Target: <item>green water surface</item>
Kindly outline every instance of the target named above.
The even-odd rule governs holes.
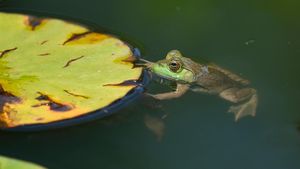
[[[16,133],[0,132],[0,154],[34,162],[53,169],[90,169],[94,168],[109,169],[296,169],[300,168],[300,134],[297,128],[300,123],[300,81],[299,77],[300,69],[300,21],[300,1],[292,0],[243,0],[192,0],[188,1],[180,0],[110,0],[28,0],[24,1],[16,0],[0,1],[0,11],[20,12],[46,16],[75,19],[79,22],[88,23],[107,29],[122,37],[141,49],[144,58],[154,61],[160,59],[171,49],[179,49],[186,55],[196,60],[201,57],[214,62],[235,72],[241,74],[252,82],[252,86],[258,90],[259,98],[259,104],[256,118],[247,117],[236,123],[232,114],[225,113],[231,104],[217,97],[189,92],[179,99],[159,102],[160,105],[153,108],[154,104],[140,99],[120,111],[121,116],[104,120],[99,120],[86,124],[57,130],[34,133]],[[170,115],[165,119],[166,131],[162,140],[158,142],[154,136],[145,126],[143,122],[145,114],[156,116],[166,113]],[[159,85],[152,84],[148,90],[154,93],[161,89]]]

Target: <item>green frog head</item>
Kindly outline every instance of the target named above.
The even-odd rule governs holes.
[[[188,83],[192,83],[196,81],[197,79],[197,71],[199,67],[200,66],[189,58],[183,57],[181,53],[177,50],[171,50],[167,55],[165,59],[154,62],[156,63],[148,62],[147,65],[148,69],[155,74],[161,77],[169,80],[173,80],[179,82]]]

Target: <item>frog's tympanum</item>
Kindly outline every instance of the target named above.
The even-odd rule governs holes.
[[[167,99],[178,98],[188,91],[189,89],[195,92],[199,92],[218,95],[218,96],[233,103],[238,103],[238,105],[231,106],[228,111],[234,113],[236,121],[244,116],[250,115],[255,116],[256,112],[257,102],[257,93],[255,89],[248,87],[249,81],[242,78],[237,75],[214,64],[210,63],[195,63],[192,59],[185,57],[177,50],[172,50],[167,54],[166,58],[155,63],[150,62],[143,59],[141,60],[146,62],[146,68],[163,79],[167,79],[171,81],[176,82],[177,86],[175,91],[165,93],[155,94],[148,94],[156,99],[162,100]]]

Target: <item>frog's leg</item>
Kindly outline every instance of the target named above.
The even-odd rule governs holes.
[[[189,87],[189,85],[187,84],[177,84],[177,87],[175,91],[171,92],[156,94],[152,95],[154,94],[146,94],[154,98],[159,100],[163,100],[177,98],[181,96],[188,91]]]
[[[227,89],[221,92],[220,95],[223,98],[231,102],[236,103],[246,100],[251,97],[255,92],[256,94],[256,90],[251,88],[241,88],[243,89],[237,88],[231,88]]]
[[[247,101],[246,102],[239,104],[241,105],[231,106],[228,111],[229,112],[231,112],[235,114],[235,121],[237,121],[241,118],[245,116],[250,115],[255,116],[256,112],[257,104],[258,101],[257,94],[256,90],[252,88],[241,88],[243,89],[237,88],[229,88],[220,93],[220,97],[221,97],[231,102],[235,103],[239,103],[243,101]]]

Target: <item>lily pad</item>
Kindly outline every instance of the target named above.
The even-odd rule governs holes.
[[[39,165],[24,161],[10,158],[2,156],[0,156],[0,168],[3,169],[45,169],[44,167],[40,166]]]
[[[0,13],[0,116],[0,127],[6,129],[10,128],[25,129],[40,129],[44,126],[51,127],[59,127],[93,119],[105,116],[113,112],[121,106],[136,97],[142,90],[140,86],[144,83],[142,78],[143,72],[141,68],[134,68],[132,61],[136,59],[130,47],[123,41],[112,35],[91,31],[86,27],[58,19],[40,18],[26,15],[5,13]]]

